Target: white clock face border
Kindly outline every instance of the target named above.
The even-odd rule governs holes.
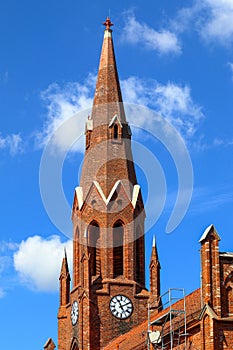
[[[113,316],[117,318],[117,319],[124,320],[131,316],[133,312],[133,304],[131,300],[126,296],[121,294],[117,295],[116,295],[111,298],[109,305],[110,310]]]
[[[79,311],[78,304],[79,303],[75,300],[72,305],[71,310],[71,321],[73,326],[77,323],[78,319]]]

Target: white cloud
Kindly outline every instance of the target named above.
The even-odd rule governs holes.
[[[225,206],[225,208],[227,204],[232,203],[233,189],[233,188],[229,186],[223,185],[222,187],[217,189],[215,187],[214,189],[209,187],[207,188],[194,188],[194,190],[191,204],[190,209],[190,213],[195,214],[196,214],[202,211],[204,206],[206,211],[206,212],[210,210],[212,211],[213,209],[218,208],[221,206]],[[200,203],[202,203],[201,207]]]
[[[7,270],[11,263],[11,259],[10,256],[3,254],[5,255],[0,256],[0,274],[1,274],[5,271]]]
[[[3,253],[7,251],[12,251],[17,249],[18,248],[18,244],[14,242],[10,241],[6,242],[8,241],[1,241],[0,244],[0,253]]]
[[[232,0],[205,0],[204,3],[206,6],[208,12],[207,15],[207,21],[202,20],[201,25],[204,25],[200,30],[202,36],[206,39],[215,39],[225,44],[225,41],[233,42],[233,4]]]
[[[225,45],[233,43],[233,0],[197,0],[193,2],[193,6],[180,9],[177,14],[174,20],[171,21],[171,28],[177,33],[181,33],[185,31],[192,30],[196,30],[203,39],[207,42],[216,42]]]
[[[40,147],[46,145],[50,138],[54,136],[56,131],[56,137],[53,141],[59,149],[68,150],[70,146],[70,137],[82,128],[82,132],[84,132],[84,127],[93,99],[93,94],[95,83],[95,77],[90,73],[83,85],[77,82],[70,82],[61,87],[57,84],[51,84],[46,90],[42,92],[41,96],[47,110],[47,116],[42,131],[37,133],[36,137],[37,145]],[[83,142],[78,142],[74,147],[75,150],[83,151]],[[79,113],[79,117],[66,125],[64,123],[77,113]],[[65,125],[65,131],[64,133],[64,128],[60,134],[59,132],[59,128],[62,124]]]
[[[233,140],[226,139],[222,139],[218,137],[219,138],[215,138],[213,141],[213,146],[219,146],[228,147],[233,145]]]
[[[4,137],[0,135],[0,149],[4,149],[9,151],[11,155],[15,155],[22,152],[23,150],[23,141],[21,136],[19,135],[21,134],[14,134],[8,135]]]
[[[160,114],[170,122],[186,139],[192,136],[198,128],[200,122],[204,117],[201,108],[193,101],[190,88],[186,85],[182,86],[170,82],[164,85],[160,84],[155,80],[151,79],[141,79],[135,76],[132,76],[127,79],[121,81],[121,84],[124,102],[131,103],[148,107]],[[40,146],[45,145],[52,136],[53,144],[58,150],[69,150],[70,146],[70,140],[77,135],[81,127],[84,132],[84,128],[87,117],[91,110],[86,108],[91,106],[94,91],[95,81],[93,76],[90,76],[90,80],[87,79],[86,85],[82,85],[78,82],[68,83],[63,87],[53,83],[42,95],[48,111],[42,132],[37,134],[37,140]],[[148,116],[145,111],[144,115],[140,114],[137,120],[137,125],[143,127],[148,120]],[[81,138],[72,149],[73,151],[84,152],[84,142]],[[134,117],[129,113],[127,116],[129,122],[135,123]],[[71,117],[78,112],[78,118],[71,118]],[[62,124],[61,132],[59,132],[59,128]]]
[[[154,110],[165,118],[187,139],[193,136],[197,130],[200,122],[204,117],[201,107],[193,101],[190,88],[186,85],[182,86],[170,82],[164,85],[160,84],[154,80],[143,80],[136,77],[131,77],[121,82],[125,102],[144,105]],[[136,119],[140,126],[145,126],[147,116],[140,115],[140,119]],[[130,122],[131,115],[127,115]]]
[[[13,242],[1,241],[0,242],[0,298],[3,298],[6,294],[7,290],[9,289],[12,284],[14,278],[13,275],[13,252],[17,249],[18,245]]]
[[[18,249],[14,255],[14,266],[19,275],[21,283],[22,283],[34,290],[41,291],[56,291],[58,287],[58,282],[62,259],[64,252],[64,248],[66,248],[69,262],[69,267],[71,270],[72,264],[71,265],[72,257],[72,242],[68,241],[64,243],[61,242],[59,236],[54,235],[46,239],[39,236],[28,237],[27,240],[21,242]]]
[[[0,299],[4,297],[5,295],[5,294],[4,290],[0,287]]]
[[[179,54],[181,51],[181,47],[178,39],[175,33],[172,33],[170,30],[164,29],[157,31],[152,28],[150,28],[147,24],[138,22],[135,17],[132,13],[127,13],[126,23],[124,28],[122,32],[124,42],[128,42],[134,44],[139,44],[149,49],[154,50],[162,54],[168,54],[172,53]]]
[[[194,103],[192,99],[190,89],[187,85],[183,86],[179,86],[173,83],[169,83],[164,86],[160,84],[157,87],[155,91],[157,96],[156,103],[161,114],[165,116],[182,134],[189,137],[193,135],[196,131],[199,125],[199,123],[203,118],[204,116],[201,110],[201,107]]]
[[[219,148],[225,148],[232,147],[233,145],[233,139],[228,139],[219,137],[211,138],[211,140],[210,140],[203,135],[200,135],[199,137],[192,141],[192,145],[197,151],[202,152],[210,149]]]
[[[233,63],[232,62],[228,62],[228,65],[230,69],[232,76],[232,81],[233,79]]]

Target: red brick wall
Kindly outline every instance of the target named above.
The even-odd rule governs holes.
[[[233,257],[225,255],[221,255],[223,256],[220,256],[220,262],[221,280],[221,284],[222,304],[222,316],[225,317],[229,316],[233,316],[233,263]]]

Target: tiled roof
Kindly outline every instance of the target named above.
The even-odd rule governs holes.
[[[147,341],[148,320],[146,319],[145,321],[128,332],[122,335],[115,339],[103,349],[105,350],[117,350],[115,349],[124,350],[138,350],[147,349],[146,341]],[[201,299],[200,288],[185,297],[186,307],[186,315],[187,323],[191,322],[192,320],[196,320],[200,312],[201,308]],[[153,321],[160,317],[164,315],[168,312],[168,308],[167,308],[152,318],[151,317],[151,321]],[[173,304],[173,308],[177,309],[181,308],[183,304],[183,300],[181,300]]]

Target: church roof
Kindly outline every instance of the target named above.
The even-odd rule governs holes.
[[[142,349],[144,344],[146,350],[146,346],[148,325],[148,320],[146,319],[145,321],[128,332],[120,336],[107,345],[103,350],[117,350],[115,349],[124,350],[131,350]],[[200,289],[198,289],[186,296],[185,300],[186,304],[186,315],[187,323],[193,320],[197,320],[199,315],[201,312],[201,293]],[[168,312],[169,308],[167,308],[155,316],[152,317],[151,322],[152,322],[164,315]],[[172,306],[178,309],[183,302],[183,300],[181,300],[177,302]]]

